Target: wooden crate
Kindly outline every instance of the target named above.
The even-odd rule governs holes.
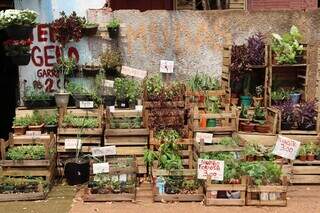
[[[192,169],[193,167],[193,146],[194,144],[193,139],[189,138],[183,138],[175,143],[183,147],[182,148],[181,150],[180,150],[183,162],[183,165],[187,168]],[[150,130],[150,136],[149,140],[150,150],[154,151],[158,151],[159,148],[161,143],[160,142],[160,141],[155,138],[153,130]]]
[[[91,147],[100,147],[102,143],[103,139],[103,107],[99,107],[98,109],[77,109],[73,108],[63,109],[59,109],[59,119],[57,137],[57,145],[58,159],[59,175],[63,175],[64,162],[69,159],[75,157],[76,150],[66,150],[64,146],[65,144],[65,139],[77,139],[77,138],[81,139],[81,153],[91,153]],[[84,129],[78,128],[65,128],[63,125],[63,119],[66,114],[71,114],[78,117],[90,117],[97,118],[98,122],[98,128],[85,128]]]
[[[183,202],[199,202],[203,201],[204,197],[203,191],[203,187],[201,185],[195,194],[169,194],[163,193],[165,194],[159,194],[159,191],[156,186],[156,184],[153,180],[152,186],[153,196],[153,201],[156,202],[178,202],[176,201]],[[177,171],[170,171],[159,169],[155,166],[152,169],[152,174],[154,181],[157,177],[162,176],[162,177],[169,176],[182,176],[186,178],[196,178],[197,174],[196,169],[184,169]]]
[[[97,194],[91,193],[91,192],[90,188],[86,187],[84,193],[83,197],[82,197],[84,202],[110,202],[127,201],[132,202],[136,200],[136,187],[134,186],[132,193],[124,193],[114,194],[116,193],[103,194],[95,193]],[[119,177],[119,175],[123,175],[130,176],[134,179],[135,184],[137,184],[136,174],[137,172],[137,167],[135,159],[135,157],[132,163],[132,166],[125,168],[119,168],[115,166],[112,166],[113,163],[119,162],[127,159],[122,159],[114,158],[107,160],[110,166],[110,170],[108,174],[109,175],[113,176],[114,175]],[[92,173],[92,161],[91,163],[91,175]],[[91,176],[92,180],[93,176]]]
[[[293,184],[320,184],[320,160],[308,161],[294,160],[293,163],[292,176],[293,176],[291,180],[289,181]]]
[[[104,146],[108,146],[112,145],[116,146],[117,154],[122,157],[128,155],[134,155],[137,157],[138,167],[138,174],[147,174],[147,169],[145,164],[143,160],[143,156],[144,152],[148,147],[148,139],[149,133],[148,129],[143,127],[134,129],[129,129],[111,128],[111,118],[131,118],[140,117],[142,120],[142,112],[134,110],[115,110],[114,112],[110,112],[107,108],[106,126],[105,135]]]
[[[213,114],[215,113],[200,113],[198,108],[196,105],[191,112],[191,117],[189,120],[189,127],[192,132],[207,132],[218,133],[235,132],[237,129],[237,123],[236,125],[237,120],[237,116],[236,109],[235,110],[234,106],[230,112],[224,112]],[[216,119],[217,121],[217,126],[215,127],[206,127],[202,128],[200,125],[200,120],[202,117],[208,119]]]
[[[247,6],[246,3],[247,5],[246,1],[247,2],[246,0],[230,0],[229,3],[229,9],[244,10],[246,10]]]
[[[252,185],[252,182],[249,177],[247,188],[246,205],[251,206],[287,206],[287,190],[288,186],[287,179],[286,177],[283,177],[281,185],[278,186],[274,185],[260,186],[256,186]],[[254,199],[254,195],[255,193],[259,195],[262,193],[278,193],[280,194],[280,198],[275,200],[260,200],[258,196],[258,198],[259,199]]]
[[[210,206],[244,206],[245,204],[246,192],[247,182],[247,178],[245,177],[241,177],[241,184],[213,184],[210,177],[208,176],[205,186],[205,195],[206,193],[205,201],[205,205]],[[238,199],[229,199],[223,198],[225,199],[216,198],[212,197],[211,193],[214,191],[239,191],[240,193],[240,198]]]
[[[282,119],[281,115],[281,111],[279,109],[278,112],[279,117],[277,126],[279,135],[280,134],[293,135],[319,135],[320,133],[320,106],[318,102],[317,105],[317,114],[316,125],[315,130],[282,130],[281,127]]]
[[[220,101],[221,107],[224,111],[229,111],[230,107],[230,94],[229,90],[225,89],[221,90],[199,91],[197,92],[187,91],[186,96],[186,100],[187,106],[188,108],[192,108],[197,105],[198,109],[205,109],[205,103],[203,102],[199,102],[199,97],[202,96],[203,96],[205,100],[208,97],[218,97]]]
[[[266,116],[266,124],[270,125],[270,129],[269,133],[260,133],[256,131],[252,132],[245,132],[240,130],[240,124],[241,122],[245,122],[253,119],[246,119],[240,118],[240,115],[241,109],[238,109],[237,112],[237,116],[238,120],[237,125],[237,132],[242,133],[248,134],[267,135],[276,135],[277,131],[278,121],[279,115],[278,117],[279,110],[269,107],[266,107],[262,109],[264,109]],[[248,112],[249,116],[252,118],[254,114],[254,109],[249,109]]]

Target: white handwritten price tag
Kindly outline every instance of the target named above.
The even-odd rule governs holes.
[[[293,160],[295,159],[298,153],[300,146],[301,143],[298,141],[285,137],[278,135],[278,138],[275,146],[272,153],[275,155],[288,159]]]
[[[213,134],[209,133],[203,133],[197,132],[196,135],[196,142],[200,143],[201,139],[205,140],[204,141],[204,143],[212,144],[213,142]]]
[[[41,131],[26,131],[26,135],[29,136],[41,136]]]
[[[111,112],[115,112],[115,106],[109,106],[109,111]]]
[[[94,163],[93,166],[93,174],[109,173],[109,163]]]
[[[114,175],[111,177],[112,181],[119,181],[119,177],[116,175]]]
[[[114,86],[114,81],[110,80],[104,80],[104,86],[107,87],[113,88]]]
[[[81,149],[81,139],[65,139],[65,149]]]
[[[126,66],[122,66],[121,72],[122,74],[131,76],[136,77],[142,79],[144,79],[146,77],[147,73],[148,72],[143,70],[137,69],[136,69]]]
[[[122,182],[126,182],[127,180],[127,174],[121,174],[119,177],[119,181]]]
[[[116,155],[116,146],[108,146],[104,147],[94,148],[90,149],[92,150],[92,155],[96,157],[106,156],[111,155]]]
[[[210,175],[212,180],[223,181],[224,175],[224,161],[214,160],[212,160],[198,159],[198,168],[197,173],[198,179],[207,179],[207,175],[208,177]]]
[[[143,105],[136,105],[135,108],[135,110],[141,112],[143,109]]]
[[[94,106],[94,105],[93,101],[80,101],[80,108],[87,109],[95,107]]]
[[[160,72],[163,73],[173,73],[174,71],[174,61],[162,60],[160,62]]]

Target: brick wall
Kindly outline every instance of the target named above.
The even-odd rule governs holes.
[[[247,0],[247,6],[248,10],[253,10],[251,11],[260,10],[309,10],[316,9],[318,5],[318,1],[316,0]]]

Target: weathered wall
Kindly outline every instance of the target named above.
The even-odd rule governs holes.
[[[319,11],[308,12],[298,11],[260,12],[232,11],[148,11],[142,13],[138,11],[116,11],[112,14],[105,12],[105,10],[88,10],[88,18],[92,21],[97,21],[103,28],[111,16],[117,17],[126,26],[122,28],[122,36],[119,43],[119,47],[123,54],[126,64],[133,67],[143,69],[152,72],[158,72],[159,68],[159,61],[162,59],[175,60],[175,72],[181,76],[185,76],[197,71],[202,72],[213,73],[217,76],[220,76],[222,65],[222,49],[226,42],[227,38],[231,36],[234,43],[244,43],[247,37],[259,31],[265,34],[266,38],[270,38],[271,32],[282,33],[287,32],[293,24],[298,26],[304,36],[305,41],[315,43],[320,39],[320,30],[319,32],[320,20]],[[105,48],[112,43],[110,40],[94,38],[89,41],[93,58],[97,58],[98,54]]]

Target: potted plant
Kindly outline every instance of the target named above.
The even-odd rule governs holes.
[[[0,21],[1,19],[0,29],[5,29],[6,32],[9,38],[19,40],[28,39],[32,37],[32,31],[36,24],[37,24],[36,21],[38,14],[34,11],[28,9],[24,10],[8,9],[9,10],[0,11]]]
[[[30,116],[30,121],[28,127],[29,130],[32,131],[40,131],[42,134],[44,127],[44,123],[43,118],[39,111],[35,110],[34,110],[31,117]]]
[[[83,75],[86,76],[91,76],[95,77],[100,71],[101,67],[92,63],[91,64],[87,64],[87,63],[83,65],[81,70],[82,70]]]
[[[243,105],[241,105],[241,109],[239,117],[245,120],[242,122],[240,122],[240,129],[243,131],[248,132],[252,132],[254,130],[255,124],[251,123],[250,120],[248,113],[248,107]]]
[[[128,108],[130,104],[131,107],[135,106],[137,99],[140,94],[140,84],[136,81],[132,79],[122,78],[116,78],[114,82],[114,88],[116,96],[116,102],[118,107],[123,108]]]
[[[83,101],[92,101],[92,94],[85,88],[81,82],[69,82],[67,85],[66,89],[72,96],[75,101],[75,104],[78,109],[80,106],[80,102]]]
[[[300,101],[301,96],[301,92],[300,91],[295,89],[294,87],[289,93],[290,101],[294,104],[298,104]]]
[[[238,94],[234,93],[231,94],[231,98],[230,102],[233,106],[237,106],[239,101],[239,99]]]
[[[84,24],[83,22],[82,29],[82,33],[85,37],[86,36],[90,37],[95,35],[96,34],[98,30],[98,26],[99,26],[98,24],[87,21]]]
[[[56,134],[57,132],[57,126],[58,120],[57,113],[53,113],[51,114],[45,113],[43,117],[44,122],[45,126],[44,125],[45,131],[45,132],[50,133],[52,132]]]
[[[31,39],[23,40],[11,40],[11,39],[4,42],[3,41],[6,56],[10,57],[10,58],[12,62],[13,63],[17,65],[28,65],[30,60],[30,46],[32,43]]]
[[[282,88],[271,92],[271,99],[274,105],[279,105],[288,99],[288,95],[289,95],[287,91],[286,91]]]
[[[66,44],[71,41],[76,42],[80,41],[83,35],[82,32],[82,27],[85,20],[84,18],[77,16],[76,12],[72,12],[69,16],[66,15],[64,11],[60,12],[61,17],[53,21],[50,25],[50,29],[56,41],[60,43],[63,48]]]
[[[54,97],[50,95],[46,92],[42,90],[34,89],[30,88],[32,87],[27,87],[25,91],[25,94],[23,98],[24,106],[26,106],[28,108],[47,107],[54,106]]]
[[[255,130],[258,132],[262,133],[266,133],[270,132],[270,125],[265,124],[266,122],[266,117],[264,109],[259,106],[259,105],[255,107],[253,119],[254,122],[258,124],[255,126]]]
[[[257,155],[257,151],[254,145],[249,143],[245,145],[243,152],[246,159],[246,161],[254,161]]]
[[[316,154],[315,152],[316,156],[316,160],[320,160],[320,148],[319,144],[316,148]]]
[[[263,90],[263,85],[260,85],[255,88],[256,96],[253,97],[253,103],[255,107],[260,106],[262,106],[263,96],[262,98]]]
[[[290,130],[293,128],[295,121],[296,117],[294,113],[294,108],[293,104],[289,101],[288,102],[284,102],[280,105],[279,105],[275,107],[280,110],[281,116],[281,129],[284,130]]]
[[[299,155],[298,153],[299,157],[299,160],[304,161],[306,161],[307,157],[307,149],[306,144],[302,144],[299,149]]]
[[[283,64],[290,64],[303,63],[303,58],[302,54],[303,50],[303,45],[300,44],[300,39],[301,41],[302,37],[297,27],[293,25],[290,30],[290,32],[285,34],[282,37],[278,34],[273,33],[272,36],[272,42],[271,46],[273,53],[273,59],[275,59],[276,60],[272,63]]]
[[[107,50],[100,55],[100,61],[101,65],[105,71],[108,79],[112,80],[117,77],[119,77],[121,76],[120,71],[120,69],[122,65],[122,60],[121,53],[117,51]]]
[[[108,32],[110,38],[114,39],[118,38],[119,34],[120,26],[120,21],[118,19],[114,18],[112,18],[110,22],[108,22],[107,26],[106,24]]]
[[[219,113],[220,109],[219,111],[219,99],[216,97],[208,97],[206,101],[206,108],[207,108],[206,112],[208,113],[212,113],[214,114]],[[208,118],[207,120],[207,124],[206,127],[216,127],[217,123],[216,119],[212,118]]]
[[[311,143],[306,144],[306,160],[309,161],[314,161],[315,159],[315,154],[316,150],[315,145],[313,142],[309,142]]]
[[[26,130],[30,122],[30,117],[28,116],[24,117],[20,117],[20,118],[15,117],[13,123],[14,134],[17,135],[24,135],[26,132]]]
[[[315,130],[316,128],[316,121],[317,114],[316,107],[317,103],[313,101],[309,101],[311,102],[306,102],[295,106],[295,110],[296,114],[295,119],[297,123],[299,131],[300,130]]]
[[[60,89],[58,93],[55,93],[55,100],[58,107],[66,107],[68,106],[70,93],[66,92],[65,87],[65,77],[70,76],[74,73],[77,67],[75,59],[71,58],[65,58],[63,55],[54,66],[54,70],[58,72],[59,72],[61,84],[60,85]]]

